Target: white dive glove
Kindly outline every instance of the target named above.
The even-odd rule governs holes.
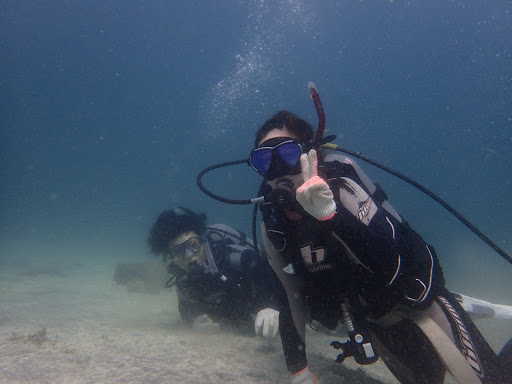
[[[255,322],[255,330],[256,334],[262,334],[266,338],[271,338],[276,337],[279,331],[279,312],[271,308],[266,308],[259,311],[256,317]]]
[[[302,171],[305,182],[297,189],[296,194],[297,201],[301,204],[305,211],[318,220],[322,221],[331,219],[336,214],[336,206],[333,195],[328,184],[321,178],[317,174],[317,152],[313,149],[306,154],[302,154],[300,158]]]
[[[290,383],[293,384],[318,384],[318,382],[316,376],[310,371],[308,367],[307,367],[302,370],[291,375],[291,379]]]

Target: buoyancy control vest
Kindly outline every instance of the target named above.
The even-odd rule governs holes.
[[[349,180],[354,181],[358,187],[364,189],[367,201],[356,201],[359,206],[358,212],[351,212],[361,220],[361,215],[370,213],[363,211],[372,204],[375,206],[374,210],[382,206],[397,222],[402,223],[402,219],[387,200],[387,196],[381,187],[371,181],[357,164],[349,158],[339,153],[328,153],[319,165],[319,173],[326,181],[333,192],[339,190],[341,184]],[[308,263],[313,260],[297,258],[297,253],[290,249],[290,244],[301,241],[301,233],[310,233],[313,229],[309,227],[314,226],[314,231],[322,237],[324,242],[329,242],[339,249],[339,240],[332,239],[331,226],[329,222],[306,220],[294,221],[287,218],[280,207],[276,207],[269,203],[262,203],[261,209],[268,236],[272,243],[274,250],[283,251],[288,255],[289,261],[295,268],[301,268],[301,264]],[[363,264],[349,251],[347,257],[356,264]],[[319,252],[313,255],[316,262],[324,260],[325,256]],[[297,209],[302,215],[307,215],[299,205]],[[334,192],[335,200],[340,203],[338,194]],[[355,190],[351,199],[356,199],[357,195]]]
[[[308,280],[314,280],[315,286],[309,292],[313,296],[326,291],[341,293],[347,292],[355,286],[360,288],[358,292],[373,302],[368,306],[376,309],[374,317],[390,308],[398,295],[398,300],[411,305],[421,304],[427,298],[434,274],[437,283],[444,284],[441,270],[434,250],[425,243],[408,225],[394,209],[388,201],[385,193],[380,186],[373,183],[353,160],[341,154],[329,152],[319,164],[319,175],[326,180],[334,194],[339,209],[337,215],[344,215],[343,220],[338,220],[338,224],[349,223],[346,227],[333,229],[333,223],[313,220],[309,217],[296,221],[289,220],[279,207],[275,207],[270,204],[263,204],[261,208],[268,236],[275,250],[280,250],[287,259],[289,272],[301,274]],[[375,235],[380,231],[382,236],[368,236],[367,240],[374,243],[369,247],[356,249],[348,243],[353,240],[357,241],[361,227],[356,220],[366,225]],[[424,276],[413,276],[418,265]],[[416,277],[425,282],[426,289],[417,281]],[[403,274],[411,273],[410,278],[402,279]],[[400,254],[407,255],[404,261],[400,259]],[[409,298],[404,297],[406,293],[410,294]]]

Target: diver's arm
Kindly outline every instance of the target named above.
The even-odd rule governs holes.
[[[270,266],[265,253],[261,251],[261,257],[254,250],[247,249],[242,252],[242,256],[246,259],[242,262],[244,279],[248,290],[246,297],[247,303],[252,316],[254,316],[255,333],[266,338],[272,338],[277,336],[279,332],[279,306],[276,295],[278,280]]]
[[[302,282],[299,276],[293,273],[293,269],[289,268],[280,252],[274,251],[270,240],[267,235],[265,225],[262,221],[262,236],[271,267],[279,279],[278,288],[277,286],[280,312],[279,319],[279,325],[283,348],[288,369],[293,373],[299,372],[307,367],[307,361],[305,349],[305,309]],[[284,271],[285,267],[288,272]]]
[[[247,259],[243,262],[244,268],[244,276],[250,289],[250,293],[249,295],[254,304],[253,308],[256,313],[261,310],[270,308],[278,311],[279,304],[277,298],[277,286],[279,282],[270,265],[267,257],[260,244],[260,250],[259,255],[254,251],[247,250],[243,252],[243,256],[249,256],[253,259],[247,260]]]
[[[199,304],[188,300],[181,290],[177,287],[176,291],[178,298],[178,306],[180,317],[185,324],[192,326],[195,319],[204,313],[204,311]]]

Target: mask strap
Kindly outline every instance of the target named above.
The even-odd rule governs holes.
[[[307,152],[311,149],[317,149],[321,147],[323,145],[331,142],[335,140],[336,139],[336,135],[330,135],[325,137],[324,137],[316,141],[315,141],[307,146],[306,151]]]

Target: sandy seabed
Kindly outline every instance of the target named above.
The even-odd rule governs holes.
[[[176,294],[170,289],[157,289],[165,277],[156,263],[145,272],[154,273],[149,284],[141,282],[129,285],[113,283],[115,263],[111,265],[43,263],[3,263],[0,273],[0,383],[255,383],[287,383],[289,379],[279,339],[268,341],[261,338],[240,336],[207,321],[197,321],[192,329],[181,325],[176,307]],[[328,345],[335,337],[309,330],[307,335],[309,364],[322,383],[397,383],[381,361],[361,369],[351,358],[341,365],[334,362],[337,352]],[[503,323],[496,328],[490,322],[486,328],[499,330],[511,324]],[[505,341],[497,332],[494,336],[497,345]]]

